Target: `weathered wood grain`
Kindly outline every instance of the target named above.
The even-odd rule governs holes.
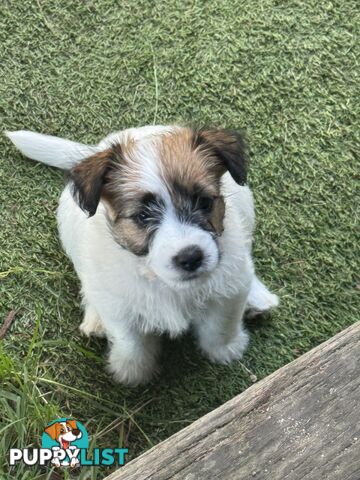
[[[252,386],[244,392],[153,448],[109,476],[106,480],[209,480],[213,479],[230,480],[360,480],[360,326],[359,322]]]

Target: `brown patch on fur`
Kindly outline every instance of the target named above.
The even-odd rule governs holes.
[[[106,189],[106,191],[102,197],[104,199],[108,202],[117,214],[128,217],[132,216],[137,210],[143,196],[145,192],[141,191],[137,188],[133,186],[132,182],[128,182],[127,187],[124,187],[124,182],[121,178],[121,171],[119,171],[114,174],[110,184]],[[126,192],[124,192],[124,188],[126,188]]]
[[[210,154],[204,150],[200,151],[194,148],[193,140],[194,136],[194,132],[189,128],[180,128],[176,131],[162,135],[159,144],[159,155],[162,168],[161,172],[166,183],[170,186],[175,183],[190,191],[196,186],[205,189],[210,193],[216,195],[218,191],[219,176],[216,171],[216,159]]]
[[[198,143],[197,138],[198,133],[189,128],[179,128],[178,130],[162,136],[159,146],[161,170],[165,183],[169,186],[173,204],[177,210],[181,211],[187,208],[185,204],[195,198],[206,197],[214,198],[213,208],[204,221],[208,223],[216,234],[220,236],[223,231],[223,220],[225,212],[225,204],[223,199],[220,195],[220,179],[226,168],[217,155],[210,143]]]
[[[136,224],[132,217],[141,206],[141,202],[144,192],[138,190],[134,185],[139,176],[139,170],[135,169],[137,163],[134,154],[134,141],[130,138],[127,143],[121,145],[117,144],[103,151],[89,157],[72,169],[70,176],[74,183],[74,193],[81,208],[88,212],[90,216],[95,215],[100,199],[104,201],[110,228],[116,240],[120,245],[138,255],[147,254],[150,235],[148,231]]]
[[[118,217],[115,221],[112,228],[113,235],[116,241],[124,248],[132,252],[136,255],[147,255],[149,246],[149,241],[151,236],[149,231],[147,229],[139,227],[134,220],[130,218],[126,218]]]
[[[224,230],[223,222],[225,213],[225,204],[224,200],[222,196],[220,196],[215,199],[214,205],[212,211],[210,215],[209,222],[216,234],[220,236]]]

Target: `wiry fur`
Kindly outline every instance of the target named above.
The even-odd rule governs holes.
[[[201,349],[213,361],[225,363],[241,358],[249,339],[241,324],[246,307],[260,313],[276,306],[279,300],[255,276],[251,252],[254,215],[252,194],[247,186],[241,186],[245,181],[246,173],[244,141],[238,135],[221,130],[194,130],[176,126],[157,126],[131,129],[111,134],[94,147],[29,132],[7,132],[8,136],[25,155],[53,166],[71,170],[72,181],[66,186],[61,196],[57,216],[61,240],[81,280],[85,317],[80,329],[86,334],[106,335],[110,343],[109,370],[119,382],[134,385],[148,381],[156,370],[161,334],[165,332],[174,337],[193,327]],[[173,260],[177,253],[193,245],[200,247],[205,259],[194,274],[174,268]],[[199,208],[203,194],[213,196],[214,202],[211,211]],[[150,217],[148,226],[141,225],[137,215],[139,208],[145,209]]]

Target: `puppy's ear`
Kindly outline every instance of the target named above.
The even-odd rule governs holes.
[[[70,176],[74,183],[73,190],[74,195],[78,202],[80,207],[91,216],[95,214],[105,185],[109,182],[111,172],[119,160],[121,148],[117,145],[104,151],[94,154],[81,162],[70,171]]]
[[[219,161],[214,164],[221,176],[227,170],[239,185],[246,185],[248,156],[246,144],[242,133],[229,130],[219,129],[200,129],[195,131],[194,143],[195,148],[202,149]]]
[[[57,440],[59,431],[59,424],[57,423],[55,423],[45,428],[44,430],[53,440]]]

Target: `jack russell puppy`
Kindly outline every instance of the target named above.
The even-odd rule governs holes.
[[[69,180],[61,196],[57,216],[61,241],[81,281],[85,315],[80,328],[84,334],[106,335],[110,345],[109,370],[118,382],[135,385],[148,382],[157,369],[161,333],[167,332],[173,338],[192,328],[202,351],[213,362],[227,363],[241,358],[248,344],[248,336],[243,327],[244,312],[249,309],[253,314],[266,311],[278,305],[278,300],[255,275],[251,252],[254,223],[253,197],[246,183],[246,148],[241,134],[221,129],[196,129],[176,125],[132,128],[107,135],[96,147],[27,131],[6,132],[7,136],[23,154],[32,159],[68,171]]]

